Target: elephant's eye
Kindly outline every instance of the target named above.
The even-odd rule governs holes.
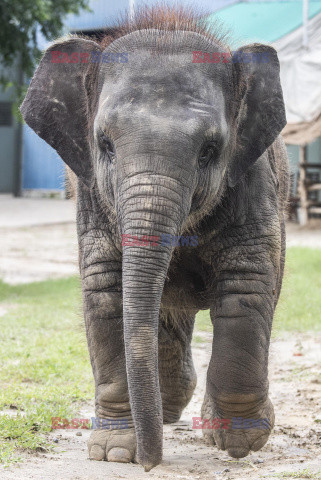
[[[211,160],[216,158],[218,154],[219,150],[219,146],[218,142],[211,141],[211,142],[206,143],[206,145],[202,147],[199,158],[199,164],[200,168],[202,168],[206,167]]]
[[[100,133],[98,136],[98,140],[100,148],[105,152],[107,153],[111,161],[113,159],[115,155],[115,150],[113,144],[109,139],[104,133]]]

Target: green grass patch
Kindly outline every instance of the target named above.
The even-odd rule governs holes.
[[[79,280],[75,278],[70,278],[15,286],[9,286],[0,281],[0,306],[7,310],[6,314],[0,317],[0,411],[0,461],[6,465],[19,460],[18,450],[41,450],[49,448],[46,435],[51,429],[51,417],[71,418],[78,412],[81,403],[94,397],[94,389],[85,336],[81,319],[79,315],[81,304]]]
[[[197,313],[195,323],[195,330],[208,332],[212,332],[213,329],[210,317],[210,313],[209,310],[202,310]]]
[[[279,303],[277,309],[274,324],[275,330],[293,330],[302,332],[308,330],[317,331],[321,330],[321,269],[321,250],[306,248],[292,247],[287,250],[286,265],[285,273],[282,291]]]
[[[278,305],[274,321],[274,336],[279,331],[320,331],[321,329],[321,263],[321,250],[306,248],[292,247],[287,250],[285,274],[284,278],[282,291]],[[196,321],[196,329],[206,331],[212,331],[212,327],[210,318],[209,311],[201,311],[197,314]]]

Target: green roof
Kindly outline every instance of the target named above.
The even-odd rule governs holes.
[[[303,6],[302,1],[291,0],[293,1],[265,2],[240,2],[221,9],[208,16],[208,21],[211,23],[217,21],[222,22],[225,27],[231,32],[230,37],[231,46],[234,47],[255,41],[266,43],[274,42],[275,41],[300,27],[303,24],[302,15]],[[309,1],[309,18],[311,18],[321,11],[321,1]]]

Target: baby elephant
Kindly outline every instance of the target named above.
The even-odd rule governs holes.
[[[244,46],[232,55],[218,34],[210,30],[200,18],[188,12],[158,6],[138,13],[135,22],[120,24],[113,37],[107,36],[99,43],[83,37],[72,36],[55,43],[45,53],[30,84],[21,112],[27,124],[59,153],[73,173],[77,190],[77,225],[79,244],[79,259],[87,339],[96,389],[95,398],[96,418],[113,420],[120,428],[94,430],[88,444],[90,459],[117,462],[137,461],[148,471],[162,460],[162,424],[177,421],[192,396],[196,383],[191,351],[193,325],[197,311],[209,309],[214,328],[212,355],[208,368],[207,387],[200,417],[217,426],[203,431],[217,446],[238,459],[264,446],[274,425],[273,407],[268,395],[268,356],[272,321],[282,282],[285,252],[284,219],[289,178],[287,155],[280,133],[286,123],[277,55],[273,48],[259,44]]]

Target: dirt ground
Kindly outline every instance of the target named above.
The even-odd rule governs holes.
[[[30,226],[2,226],[0,217],[0,277],[3,281],[13,284],[44,280],[50,278],[57,278],[77,274],[78,270],[77,263],[77,249],[76,228],[73,222],[38,224]],[[301,246],[315,248],[321,248],[321,222],[313,222],[310,228],[302,228],[292,222],[287,225],[287,246]]]
[[[56,430],[50,436],[51,442],[55,437],[59,443],[55,447],[56,454],[39,453],[35,455],[24,455],[24,461],[19,467],[15,466],[0,472],[0,478],[4,480],[24,480],[28,479],[47,480],[88,480],[123,479],[146,480],[172,479],[187,480],[238,479],[280,478],[286,473],[308,470],[310,476],[298,476],[294,478],[319,478],[313,474],[321,471],[321,339],[308,334],[300,337],[287,335],[272,341],[270,360],[270,391],[276,414],[276,425],[268,442],[262,450],[251,454],[242,460],[231,459],[226,453],[204,443],[201,430],[192,430],[192,417],[199,417],[205,386],[206,370],[211,350],[210,335],[197,332],[198,336],[202,335],[204,342],[194,344],[193,355],[198,377],[198,384],[192,400],[184,412],[181,421],[174,425],[166,425],[164,429],[164,462],[148,473],[144,473],[142,466],[131,464],[121,464],[90,461],[87,455],[86,441],[91,431],[82,430],[82,436],[77,436],[77,430]],[[92,406],[88,405],[78,418],[89,418],[95,415]]]
[[[57,278],[74,275],[78,273],[77,259],[77,248],[76,229],[75,224],[71,223],[53,224],[15,228],[0,228],[0,278],[7,283],[13,284],[26,283],[45,280],[51,278]]]
[[[79,437],[76,430],[56,430],[50,436],[56,453],[23,454],[24,462],[20,465],[0,470],[0,478],[5,480],[18,479],[60,480],[141,479],[201,479],[224,479],[294,478],[318,478],[315,474],[321,470],[321,336],[307,333],[302,335],[287,334],[272,341],[270,359],[270,388],[276,414],[276,426],[266,446],[261,450],[239,461],[229,458],[227,454],[204,443],[201,430],[192,430],[192,417],[199,417],[205,386],[206,371],[211,349],[211,335],[195,332],[204,340],[193,344],[193,355],[198,377],[198,384],[192,400],[184,412],[180,423],[164,427],[164,462],[149,473],[144,473],[141,466],[133,464],[120,464],[89,461],[87,454],[86,441],[91,431],[82,431]],[[0,278],[13,284],[66,276],[77,272],[77,253],[74,223],[62,223],[58,225],[10,226],[0,227]],[[321,229],[303,230],[293,224],[288,227],[288,244],[321,248]],[[82,411],[80,418],[94,417],[93,406],[88,404]],[[296,473],[308,469],[300,476]],[[54,444],[54,438],[59,442]]]
[[[77,245],[75,219],[75,206],[73,201],[39,198],[14,198],[9,195],[0,195],[0,279],[10,284],[27,283],[77,274]]]

